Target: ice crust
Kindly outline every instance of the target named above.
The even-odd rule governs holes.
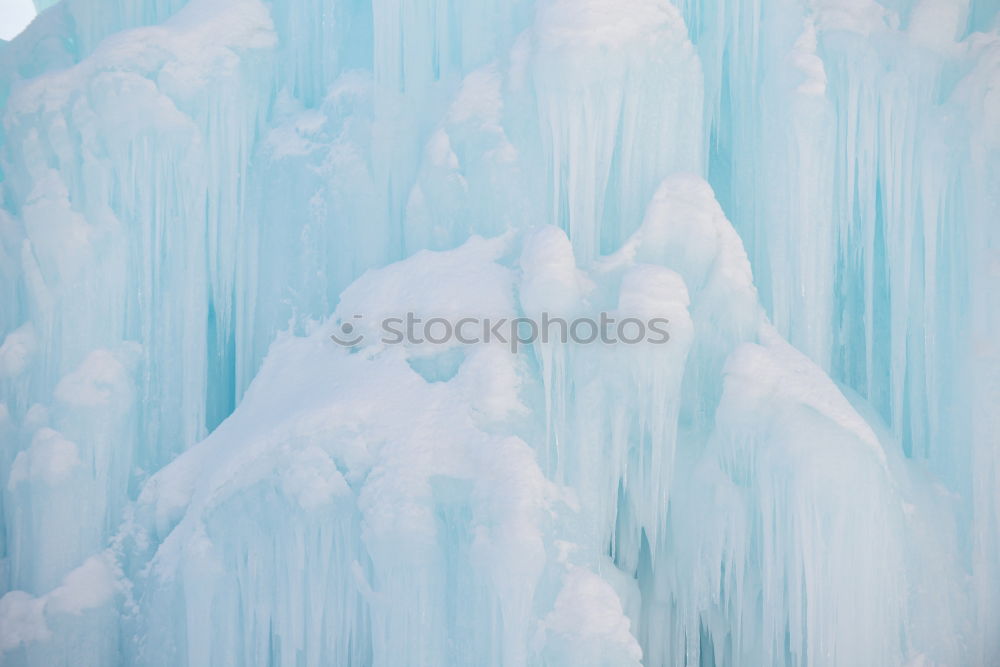
[[[1000,8],[994,0],[371,0],[40,0],[36,21],[0,51],[0,665],[742,666],[992,665],[1000,658],[1000,345]],[[667,344],[612,345],[540,340],[513,354],[505,344],[382,343],[379,319],[409,312],[422,317],[571,318],[599,313],[670,320]],[[329,338],[348,321],[362,341],[345,348]]]

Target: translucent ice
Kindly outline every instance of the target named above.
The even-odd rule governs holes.
[[[994,0],[278,0],[38,0],[35,22],[0,49],[0,660],[2,665],[673,665],[994,665],[1000,658],[1000,351],[1000,8]],[[616,317],[667,320],[669,341],[608,344],[555,337],[521,343],[384,341],[381,321],[408,313],[426,320]]]

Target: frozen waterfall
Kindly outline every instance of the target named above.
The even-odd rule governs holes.
[[[13,666],[552,667],[995,667],[1000,655],[1000,0],[35,0],[38,17],[0,50],[0,664]],[[464,341],[458,322],[573,322],[598,314],[669,323],[669,341],[587,342],[569,336]],[[380,324],[403,314],[450,327],[442,339],[380,339]]]

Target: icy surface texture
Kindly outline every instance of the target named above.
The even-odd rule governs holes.
[[[36,0],[40,15],[0,52],[0,657],[3,665],[704,666],[956,666],[1000,664],[1000,5],[992,0],[415,0]],[[666,345],[537,342],[512,353],[506,344],[381,344],[374,328],[380,317],[410,311],[425,317],[573,317],[600,311],[669,319]],[[328,337],[350,321],[365,340],[348,349]]]

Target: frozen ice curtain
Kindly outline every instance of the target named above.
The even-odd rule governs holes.
[[[13,667],[996,667],[1000,659],[1000,0],[37,0],[34,22],[0,48],[0,664]]]

